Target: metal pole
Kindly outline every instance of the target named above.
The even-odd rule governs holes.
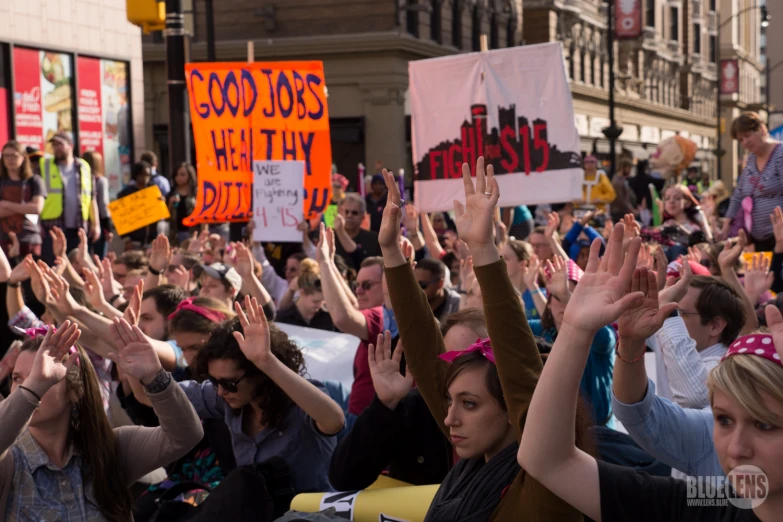
[[[189,130],[186,117],[185,42],[184,18],[181,0],[166,0],[166,62],[168,105],[169,176],[173,177],[179,164],[189,160]]]
[[[721,100],[720,87],[722,71],[720,63],[720,30],[719,28],[716,38],[715,58],[716,70],[716,146],[715,150],[717,171],[717,175],[716,179],[722,179],[721,160],[723,154],[723,150],[721,146]]]
[[[614,18],[614,0],[607,0],[608,25],[607,36],[608,54],[609,76],[609,117],[610,123],[609,127],[602,129],[603,134],[609,139],[610,145],[610,176],[614,176],[616,172],[616,142],[622,132],[622,128],[617,127],[615,119],[615,82],[614,59],[614,33],[615,29]]]
[[[215,39],[214,32],[214,13],[213,0],[206,0],[206,21],[207,43],[207,61],[212,62],[216,61]]]

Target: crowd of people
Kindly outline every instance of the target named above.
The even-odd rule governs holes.
[[[424,521],[590,520],[775,521],[783,509],[783,476],[775,463],[783,457],[783,302],[775,294],[783,289],[783,149],[755,113],[738,117],[730,131],[749,154],[733,193],[692,168],[667,181],[658,200],[650,190],[636,191],[631,162],[623,161],[613,177],[599,169],[596,157],[584,157],[585,191],[579,202],[498,209],[500,190],[491,164],[463,165],[464,196],[451,211],[428,215],[403,199],[393,173],[379,166],[363,198],[340,173],[332,176],[333,200],[319,223],[301,223],[302,243],[253,242],[253,223],[187,227],[181,222],[195,207],[197,171],[183,163],[171,179],[157,172],[155,154],[144,153],[120,197],[156,184],[165,197],[173,218],[114,239],[108,209],[108,189],[98,152],[76,157],[68,134],[52,137],[53,158],[10,142],[3,147],[0,165],[0,282],[4,282],[9,344],[0,364],[4,398],[0,403],[0,505],[4,520],[116,521],[199,520],[217,516],[232,520],[305,520],[288,511],[297,493],[366,490],[384,475],[411,485],[439,484]],[[287,324],[357,337],[352,386],[310,375],[302,349],[285,333]],[[317,520],[344,520],[329,510]],[[708,491],[700,486],[713,480],[720,488]]]

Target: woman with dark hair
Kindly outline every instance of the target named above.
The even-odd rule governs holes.
[[[47,195],[41,176],[33,173],[30,160],[24,147],[16,141],[9,141],[2,147],[2,161],[0,161],[0,245],[7,255],[11,241],[9,234],[15,234],[20,246],[19,256],[23,257],[28,254],[41,255],[42,238],[38,221]]]
[[[178,168],[174,177],[174,186],[170,192],[166,195],[167,202],[171,216],[171,222],[170,233],[172,237],[177,239],[176,243],[179,244],[191,237],[194,227],[183,224],[183,220],[192,214],[196,203],[197,181],[197,175],[195,169],[190,163],[182,162]]]
[[[66,321],[57,330],[53,327],[28,331],[32,338],[25,342],[16,361],[12,377],[12,394],[0,404],[0,495],[4,520],[104,520],[123,522],[131,520],[132,501],[128,487],[144,475],[179,458],[198,442],[203,433],[198,418],[182,392],[161,367],[157,355],[137,327],[131,327],[123,319],[115,319],[112,327],[118,350],[113,359],[121,371],[141,380],[161,422],[160,428],[124,427],[113,431],[103,411],[97,378],[89,358],[81,348],[73,346],[81,334],[76,325]]]
[[[742,114],[732,122],[731,131],[732,138],[740,142],[744,150],[748,152],[742,173],[737,180],[724,221],[723,228],[724,238],[727,236],[733,219],[739,215],[742,219],[742,226],[751,237],[757,251],[773,251],[775,244],[772,228],[769,218],[776,207],[783,206],[783,147],[780,142],[772,139],[766,126],[757,113],[749,112]]]
[[[277,455],[289,465],[294,492],[325,491],[331,489],[327,477],[329,459],[336,443],[335,435],[343,429],[344,412],[327,394],[322,384],[304,379],[304,357],[297,346],[273,324],[268,324],[257,299],[245,298],[246,315],[238,303],[234,303],[238,318],[226,321],[213,332],[208,342],[198,350],[195,369],[205,382],[185,381],[180,384],[202,419],[223,419],[232,435],[234,454],[238,466],[262,463]]]
[[[515,461],[519,440],[525,427],[527,408],[543,364],[535,339],[527,323],[521,301],[507,274],[505,262],[501,259],[493,240],[493,214],[499,198],[499,188],[490,165],[485,176],[484,158],[479,158],[476,168],[476,188],[473,183],[468,165],[462,165],[466,204],[455,202],[456,223],[460,238],[466,242],[474,262],[476,278],[481,286],[489,339],[479,340],[462,352],[446,352],[441,334],[427,300],[399,246],[400,194],[392,174],[384,170],[389,195],[379,236],[389,291],[409,368],[431,413],[443,432],[448,436],[460,460],[445,477],[426,515],[425,522],[509,520],[525,519],[536,520],[581,521],[582,515],[525,474]],[[585,430],[577,429],[580,444]]]
[[[131,171],[131,179],[136,183],[127,185],[118,195],[117,198],[122,198],[153,186],[151,181],[152,177],[152,165],[144,160],[133,164]],[[157,222],[151,224],[131,232],[122,237],[127,241],[137,243],[139,248],[143,248],[148,247],[157,236]]]
[[[297,297],[293,304],[278,312],[275,317],[275,322],[330,331],[337,331],[330,314],[324,308],[324,297],[321,285],[320,272],[318,263],[310,259],[303,259],[300,264],[300,272],[297,278]]]
[[[109,197],[109,191],[108,180],[105,174],[103,157],[99,152],[90,150],[83,153],[82,157],[88,164],[95,178],[98,211],[101,230],[101,237],[96,241],[91,243],[90,248],[100,259],[104,258],[107,252],[108,246],[113,238],[111,217],[108,209]]]

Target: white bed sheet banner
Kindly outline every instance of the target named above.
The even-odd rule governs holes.
[[[354,380],[353,371],[353,365],[360,339],[352,335],[280,323],[274,323],[278,328],[284,332],[302,349],[305,359],[308,377],[320,381],[331,380],[340,382],[350,391]]]
[[[561,44],[557,42],[409,62],[413,157],[415,169],[415,201],[420,210],[429,212],[451,210],[455,199],[464,200],[461,166],[466,161],[475,170],[476,159],[481,155],[493,165],[501,190],[500,206],[562,202],[581,199],[583,176],[578,133],[574,123],[572,99],[565,71]]]

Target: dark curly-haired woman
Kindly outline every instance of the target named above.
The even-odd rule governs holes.
[[[304,379],[304,357],[297,346],[273,324],[268,324],[256,300],[247,298],[245,302],[246,314],[236,302],[237,318],[226,321],[213,331],[209,341],[199,349],[196,359],[196,370],[205,382],[187,381],[180,383],[201,419],[223,419],[230,430],[237,466],[264,462],[275,456],[281,457],[289,466],[292,484],[296,493],[329,490],[328,467],[336,442],[335,436],[344,426],[344,416],[341,408],[329,397],[321,384]]]

